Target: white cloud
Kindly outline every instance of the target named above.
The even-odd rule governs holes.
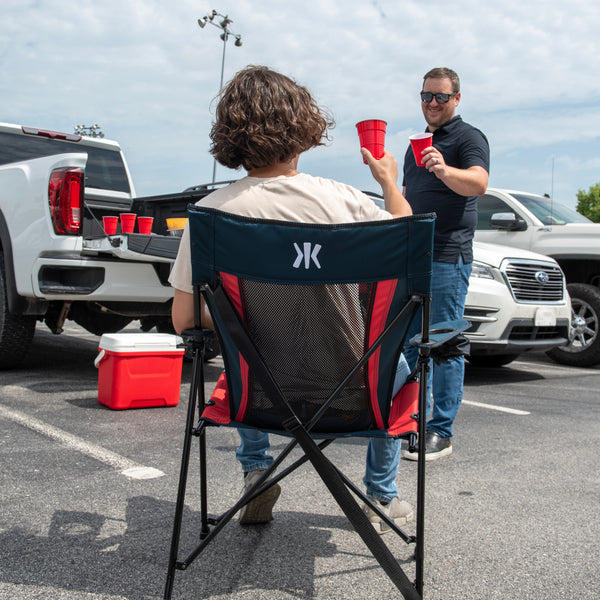
[[[3,76],[0,82],[0,120],[70,131],[75,124],[100,123],[107,136],[119,140],[126,152],[139,194],[166,193],[211,178],[212,160],[208,153],[211,101],[218,91],[223,45],[216,27],[199,28],[196,20],[214,8],[233,19],[232,30],[242,35],[243,46],[226,45],[225,80],[245,64],[266,64],[293,76],[333,112],[338,123],[331,146],[309,153],[301,163],[309,170],[374,189],[358,155],[354,122],[375,115],[388,121],[388,145],[401,161],[408,133],[424,129],[417,93],[424,73],[433,66],[449,66],[458,71],[462,82],[461,116],[486,132],[492,145],[492,179],[498,175],[503,185],[546,185],[549,160],[555,159],[554,188],[558,199],[573,205],[576,191],[600,180],[598,161],[600,85],[595,73],[599,53],[600,5],[584,1],[457,0],[451,5],[440,0],[368,1],[309,0],[289,2],[237,0],[201,6],[191,0],[168,3],[157,0],[114,1],[4,1],[0,49]]]

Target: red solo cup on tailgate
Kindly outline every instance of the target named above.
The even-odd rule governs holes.
[[[140,234],[144,234],[149,235],[151,234],[153,221],[153,217],[144,216],[140,216],[138,219],[138,229]]]
[[[368,149],[375,159],[379,160],[383,157],[385,149],[385,137],[387,122],[382,120],[371,119],[362,121],[356,124],[359,137],[360,147]],[[363,157],[363,161],[366,165],[368,163]]]
[[[121,213],[120,215],[121,225],[121,229],[122,233],[133,233],[136,219],[136,213]]]
[[[104,230],[107,235],[112,235],[116,234],[119,217],[115,216],[103,216],[103,224]]]
[[[417,166],[424,166],[422,160],[422,156],[421,152],[426,148],[432,146],[432,141],[433,133],[419,133],[421,134],[416,134],[409,137],[410,142],[412,147],[416,162]]]

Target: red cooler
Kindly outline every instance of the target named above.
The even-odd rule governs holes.
[[[184,349],[176,346],[182,340],[175,335],[152,333],[102,334],[99,345],[99,354],[95,361],[98,372],[98,399],[100,403],[116,410],[164,406],[173,406],[178,405]]]

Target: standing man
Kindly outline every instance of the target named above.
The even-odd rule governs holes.
[[[487,190],[489,167],[489,146],[485,134],[465,122],[455,113],[461,98],[459,77],[453,70],[446,68],[434,68],[425,75],[421,94],[421,106],[427,125],[427,131],[433,133],[432,145],[422,151],[424,167],[418,167],[410,145],[405,155],[403,192],[414,214],[436,212],[432,282],[431,323],[463,318],[465,302],[473,258],[472,243],[477,220],[477,198]],[[464,358],[461,356],[433,365],[433,375],[430,380],[433,396],[433,412],[427,424],[426,443],[426,460],[434,460],[452,453],[453,424],[463,396]],[[417,350],[407,343],[404,353],[411,369],[416,364]],[[402,458],[417,460],[417,453],[403,449]],[[409,332],[408,339],[418,332]]]

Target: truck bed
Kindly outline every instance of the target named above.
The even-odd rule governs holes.
[[[127,207],[121,205],[107,206],[106,201],[101,204],[86,198],[84,204],[83,237],[82,253],[88,255],[110,254],[120,259],[147,262],[171,262],[175,259],[179,246],[180,238],[169,234],[166,218],[186,218],[188,205],[195,204],[220,184],[198,186],[179,193],[134,198]],[[107,236],[104,232],[101,218],[106,215],[118,215],[122,212],[132,212],[139,216],[153,216],[152,235],[144,235],[137,233],[121,233],[119,228],[116,235]]]

